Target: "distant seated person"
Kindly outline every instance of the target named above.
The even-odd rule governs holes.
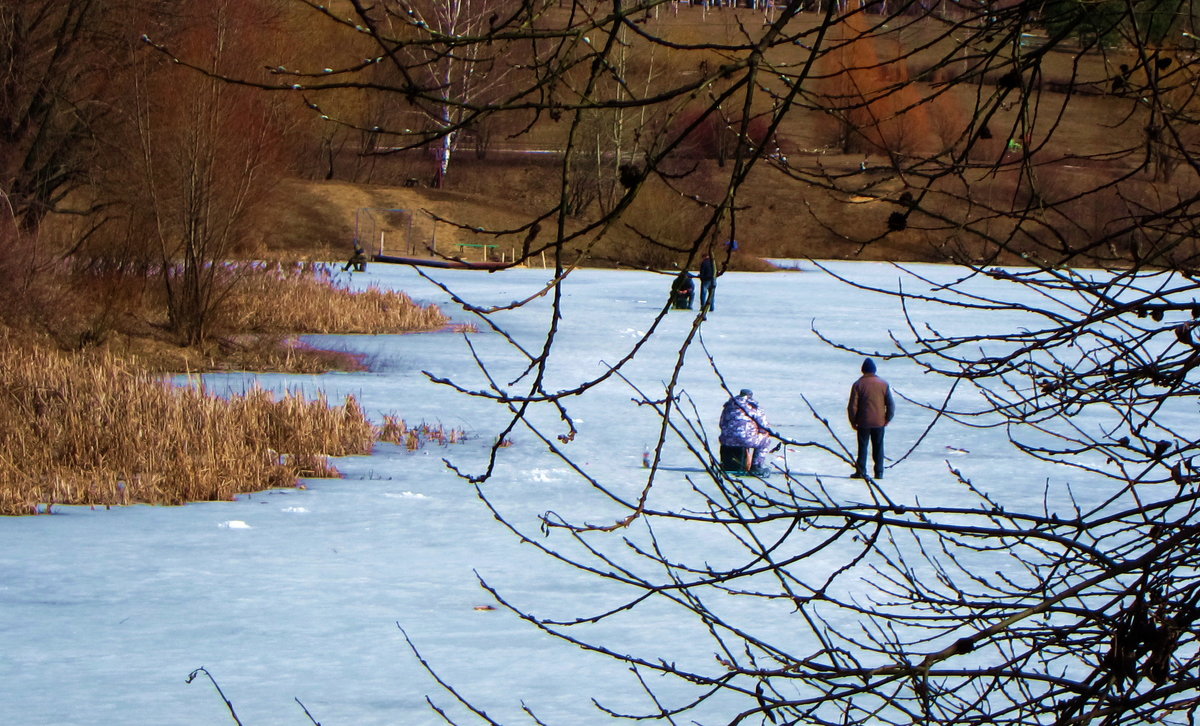
[[[722,447],[722,468],[743,470],[753,474],[766,473],[767,450],[771,440],[767,420],[758,403],[749,389],[742,389],[739,394],[729,399],[724,405],[721,416],[719,441]]]
[[[684,269],[672,282],[670,301],[673,308],[680,309],[692,309],[693,303],[694,285],[691,275]]]
[[[344,272],[352,269],[357,272],[364,272],[367,260],[364,250],[356,245],[353,253],[346,264],[343,268]]]

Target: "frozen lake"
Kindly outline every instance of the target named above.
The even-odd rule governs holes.
[[[623,666],[543,635],[501,607],[478,584],[481,577],[522,607],[562,618],[590,614],[616,598],[604,585],[548,558],[501,526],[468,483],[446,468],[444,457],[468,475],[486,470],[491,443],[512,417],[503,405],[430,382],[425,370],[474,391],[489,387],[472,355],[488,360],[495,382],[515,393],[526,393],[521,356],[507,339],[481,326],[479,334],[312,337],[314,344],[364,353],[371,371],[310,376],[227,374],[206,376],[210,390],[237,393],[251,386],[325,392],[333,402],[353,393],[376,421],[386,414],[466,430],[465,443],[412,451],[382,443],[371,456],[335,460],[345,479],[307,481],[308,489],[246,494],[234,502],[114,509],[62,508],[57,516],[0,519],[0,684],[0,721],[17,724],[208,725],[233,721],[208,681],[184,682],[200,666],[211,672],[245,724],[309,723],[296,698],[324,725],[443,724],[424,698],[461,714],[409,651],[404,632],[441,676],[502,723],[531,723],[522,703],[549,725],[607,722],[589,701],[594,695],[616,709],[649,709],[649,703]],[[724,393],[718,371],[731,389],[752,388],[777,431],[787,439],[853,447],[853,433],[845,422],[845,398],[862,358],[824,344],[810,328],[867,351],[892,351],[888,332],[905,333],[900,307],[808,267],[794,272],[726,274],[719,282],[716,305],[678,371],[679,388],[713,441]],[[948,460],[1012,508],[1040,506],[1042,495],[1082,476],[1014,455],[1002,429],[966,429],[932,423],[932,415],[898,397],[898,413],[886,436],[891,461],[884,487],[897,501],[955,496]],[[648,481],[641,457],[657,441],[659,420],[631,386],[658,396],[676,367],[679,344],[691,330],[695,314],[673,310],[618,376],[564,402],[579,434],[561,448],[614,495],[635,500]],[[632,271],[579,270],[564,285],[562,329],[547,368],[546,390],[568,390],[602,375],[631,351],[660,313],[670,278]],[[516,427],[483,488],[490,501],[512,521],[537,533],[537,517],[548,510],[577,521],[608,523],[621,512],[525,427]],[[667,607],[651,606],[591,631],[615,647],[710,664],[713,649]],[[497,274],[439,270],[434,276],[475,305],[501,305],[535,294],[548,280],[548,271],[529,268]],[[847,461],[814,447],[789,447],[774,461],[850,500],[865,496]],[[701,465],[678,440],[668,439],[649,500],[661,510],[683,505]],[[395,287],[443,306],[458,322],[473,320],[441,290],[408,268],[373,264],[353,284]],[[548,296],[493,317],[526,351],[540,351],[550,318]],[[937,402],[949,386],[908,362],[879,360],[879,372],[904,398]],[[946,330],[1020,325],[1003,313],[940,312],[936,322]],[[839,263],[836,269],[868,283],[889,284],[901,274],[889,264]],[[551,438],[568,430],[554,411],[542,405],[530,415]],[[707,534],[680,529],[669,541],[680,548],[717,547]],[[541,544],[570,549],[568,538],[552,532]],[[815,419],[808,404],[830,421],[836,440]],[[931,277],[949,278],[951,268],[924,267]],[[714,702],[711,723],[728,721]]]

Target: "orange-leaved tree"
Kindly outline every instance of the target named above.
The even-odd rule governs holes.
[[[832,30],[834,39],[830,50],[820,59],[823,73],[818,79],[818,101],[832,122],[833,144],[846,153],[883,154],[894,162],[897,158],[911,153],[927,142],[931,129],[922,94],[910,78],[905,57],[898,46],[889,44],[886,48],[876,37],[883,32],[883,16],[869,16],[859,0],[853,0]]]

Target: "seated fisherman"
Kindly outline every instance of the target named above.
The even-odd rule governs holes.
[[[694,286],[691,275],[684,269],[672,282],[670,301],[672,306],[677,309],[692,309],[693,302]]]
[[[367,258],[363,249],[356,245],[353,253],[346,264],[343,268],[344,272],[352,269],[357,272],[363,272],[365,269]]]
[[[742,389],[739,394],[729,399],[724,405],[720,420],[720,431],[719,442],[724,447],[747,448],[747,455],[752,451],[753,455],[747,457],[744,463],[745,470],[752,473],[766,472],[766,458],[770,441],[769,427],[765,415],[749,389]]]

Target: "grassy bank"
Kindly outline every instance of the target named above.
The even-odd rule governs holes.
[[[288,265],[249,263],[229,265],[230,274],[240,276],[231,301],[231,328],[245,332],[298,334],[355,333],[379,334],[438,330],[451,322],[437,306],[416,304],[406,293],[372,287],[362,291],[351,290],[346,279],[347,273],[338,274],[335,265],[306,262]]]
[[[463,433],[429,425],[410,426],[397,416],[389,416],[379,427],[370,423],[353,396],[338,404],[293,393],[280,396],[259,389],[228,398],[209,395],[202,387],[176,386],[160,372],[234,367],[299,371],[326,370],[354,362],[287,342],[299,333],[393,333],[440,330],[450,322],[436,306],[415,304],[405,293],[373,289],[356,293],[328,265],[308,264],[290,266],[238,263],[225,266],[232,284],[219,338],[203,349],[185,348],[129,328],[107,330],[96,344],[68,351],[30,330],[12,329],[0,339],[0,495],[0,515],[50,513],[55,505],[181,504],[189,501],[228,500],[243,492],[297,485],[301,477],[338,476],[327,457],[369,453],[377,440],[394,441],[410,448],[461,441]],[[116,320],[134,319],[155,309],[152,290]],[[142,330],[162,329],[149,323]]]
[[[386,334],[438,331],[451,323],[436,305],[419,305],[403,292],[373,288],[356,292],[349,287],[349,275],[326,263],[288,263],[236,262],[223,265],[221,285],[228,287],[212,326],[212,334],[200,344],[183,347],[172,333],[165,314],[166,303],[159,286],[144,278],[132,276],[81,274],[66,278],[57,288],[72,291],[76,299],[69,305],[44,306],[56,312],[54,319],[42,323],[62,349],[107,351],[118,357],[136,361],[139,367],[162,373],[211,370],[257,370],[294,373],[316,373],[336,369],[358,369],[362,365],[350,355],[317,350],[296,342],[296,335],[336,333]],[[122,299],[114,307],[109,290],[122,290]]]
[[[449,432],[428,425],[412,426],[391,415],[382,427],[371,424],[353,396],[334,406],[322,397],[310,401],[297,392],[279,396],[257,389],[227,399],[209,394],[200,388],[176,386],[109,355],[76,357],[43,347],[5,345],[0,351],[0,432],[0,514],[28,514],[51,511],[56,504],[116,505],[134,503],[171,504],[208,500],[228,500],[243,492],[297,485],[300,478],[338,476],[326,457],[369,453],[377,439],[403,442],[411,449],[433,442],[444,444],[462,441],[462,431]]]

